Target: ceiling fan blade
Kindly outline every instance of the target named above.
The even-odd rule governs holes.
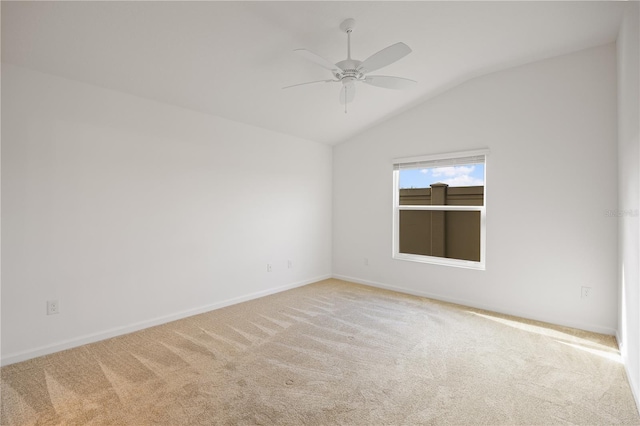
[[[404,78],[391,76],[373,75],[368,75],[362,81],[367,84],[379,87],[398,90],[405,89],[410,87],[417,83],[416,81]]]
[[[407,45],[401,42],[398,42],[374,54],[367,59],[360,65],[359,70],[365,70],[365,72],[371,72],[391,64],[397,61],[407,55],[412,51]]]
[[[349,103],[353,101],[355,96],[355,84],[351,83],[352,84],[347,84],[342,87],[340,94],[340,103],[344,105],[344,104]]]
[[[323,67],[324,68],[331,71],[339,69],[339,67],[331,62],[316,54],[308,50],[304,49],[297,49],[293,51],[300,56]]]
[[[319,81],[314,81],[296,84],[288,86],[283,87],[282,89],[286,89],[299,86],[318,83],[338,82],[338,80],[317,80]]]

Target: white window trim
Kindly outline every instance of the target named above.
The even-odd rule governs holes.
[[[468,151],[401,158],[393,159],[393,230],[392,255],[393,259],[416,262],[449,266],[480,270],[486,270],[486,187],[486,166],[489,149]],[[485,186],[484,191],[484,201],[482,206],[464,206],[408,205],[400,206],[399,201],[399,165],[449,159],[453,159],[474,156],[484,156],[485,160],[484,177]],[[481,216],[480,237],[480,262],[439,257],[403,253],[399,253],[399,216],[401,210],[448,211],[479,211]]]

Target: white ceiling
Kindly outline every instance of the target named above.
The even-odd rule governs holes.
[[[611,2],[169,2],[2,2],[2,61],[277,131],[329,144],[338,143],[453,86],[478,75],[537,60],[615,41],[624,3]],[[375,73],[416,79],[420,84],[408,91],[396,91],[360,84],[355,99],[346,115],[338,100],[340,84],[318,84],[282,90],[285,85],[330,78],[330,72],[291,53],[294,49],[306,48],[336,63],[346,57],[346,35],[338,29],[342,20],[352,17],[358,21],[352,37],[352,57],[362,60],[385,47],[401,40],[413,49],[412,54]]]

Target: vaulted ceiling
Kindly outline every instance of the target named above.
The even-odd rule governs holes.
[[[315,2],[2,2],[2,61],[48,73],[324,143],[335,144],[471,78],[494,71],[611,42],[616,39],[624,2],[346,2],[335,1]],[[409,45],[414,52],[375,74],[403,76],[419,82],[411,90],[397,91],[360,84],[346,115],[339,101],[340,85],[323,83],[282,90],[282,86],[331,78],[330,72],[293,54],[293,49],[306,48],[335,63],[346,58],[346,35],[338,27],[345,18],[355,18],[356,26],[352,36],[352,57],[362,60],[399,40]]]

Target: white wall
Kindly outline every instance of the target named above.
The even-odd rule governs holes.
[[[613,334],[616,328],[617,296],[617,220],[604,213],[617,208],[616,133],[616,46],[611,44],[483,76],[465,83],[334,148],[334,197],[333,272],[337,277],[545,321]],[[392,158],[474,149],[486,147],[491,150],[487,160],[487,270],[481,271],[393,260],[391,256],[392,226]],[[580,299],[582,285],[593,288],[591,299]]]
[[[5,364],[132,330],[253,297],[326,278],[331,274],[331,211],[332,147],[103,89],[3,64],[2,74],[2,357]],[[46,300],[59,299],[61,314],[46,316]],[[273,263],[273,272],[266,273],[266,263]],[[287,268],[287,260],[293,261],[293,269]]]
[[[640,196],[640,110],[639,103],[640,96],[639,13],[638,2],[629,2],[618,39],[618,114],[619,198],[618,203],[620,214],[618,219],[619,231],[619,262],[618,267],[620,282],[620,300],[618,338],[632,389],[640,408],[640,251],[639,247],[640,233],[638,212]]]

